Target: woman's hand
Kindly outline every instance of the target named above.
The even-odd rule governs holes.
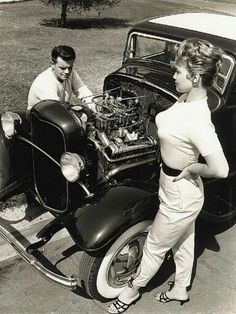
[[[173,180],[174,182],[184,178],[190,181],[194,181],[196,183],[195,179],[196,180],[198,176],[209,178],[225,178],[228,176],[229,168],[227,161],[222,150],[218,152],[204,157],[206,162],[206,164],[200,163],[194,163],[185,167],[181,173],[176,177]]]
[[[191,182],[195,184],[195,181],[198,177],[199,176],[190,172],[189,166],[188,166],[186,167],[185,167],[179,175],[173,179],[173,183],[174,182],[178,181],[184,178]]]

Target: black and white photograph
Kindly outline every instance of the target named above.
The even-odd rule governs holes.
[[[236,206],[236,0],[0,0],[0,65],[1,73],[0,96],[0,314],[103,314],[108,313],[147,314],[236,314],[236,240],[235,236]]]

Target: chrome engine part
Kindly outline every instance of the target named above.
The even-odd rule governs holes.
[[[118,167],[118,169],[135,167],[140,164],[155,160],[158,150],[158,144],[156,139],[148,134],[147,133],[147,126],[149,122],[148,117],[148,112],[144,110],[140,106],[140,101],[138,96],[134,93],[125,94],[128,97],[114,97],[107,94],[93,99],[97,104],[97,111],[94,115],[94,121],[87,124],[87,136],[95,145],[97,149],[99,157],[99,162],[102,173],[115,173],[114,168]]]
[[[109,178],[121,171],[140,166],[155,163],[160,157],[156,131],[155,120],[155,115],[164,108],[163,104],[168,107],[170,103],[160,95],[146,89],[138,89],[134,86],[120,86],[118,92],[111,94],[107,92],[93,97],[93,100],[96,104],[96,112],[93,112],[86,122],[85,131],[87,140],[92,144],[97,155],[99,172],[98,178]]]

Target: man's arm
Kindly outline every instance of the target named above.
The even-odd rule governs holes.
[[[86,105],[89,109],[95,112],[97,111],[96,108],[96,104],[93,100],[93,95],[90,89],[85,85],[79,89],[79,94],[78,99],[82,99],[82,100]]]
[[[80,77],[76,71],[73,71],[72,76],[72,85],[74,94],[76,95],[78,99],[82,100],[88,108],[95,112],[96,112],[96,105],[94,101],[92,100],[93,96],[93,94],[89,88],[85,84]]]

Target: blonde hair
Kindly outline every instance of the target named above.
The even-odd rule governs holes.
[[[196,38],[191,38],[185,40],[179,44],[175,56],[175,62],[174,60],[175,65],[182,65],[186,66],[191,78],[197,74],[201,76],[203,86],[206,87],[211,86],[213,81],[215,77],[219,71],[222,63],[222,58],[223,50],[213,45],[208,41]]]

